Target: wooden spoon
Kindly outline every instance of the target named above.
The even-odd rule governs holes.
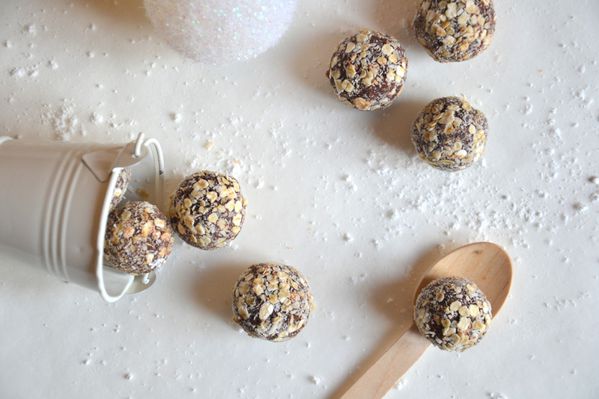
[[[457,249],[438,261],[429,271],[416,289],[415,297],[423,287],[434,280],[445,277],[461,277],[469,279],[475,282],[491,303],[493,316],[498,314],[506,299],[511,286],[512,276],[512,268],[511,261],[507,253],[500,247],[492,243],[482,242],[467,245]],[[386,394],[422,355],[431,344],[425,337],[420,334],[414,322],[411,327],[342,395],[340,399],[380,399]]]

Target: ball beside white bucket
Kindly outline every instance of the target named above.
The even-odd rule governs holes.
[[[164,168],[164,161],[160,144],[154,139],[146,139],[140,134],[136,141],[123,145],[86,143],[69,143],[0,137],[0,247],[0,251],[17,257],[66,281],[97,290],[106,301],[115,302],[128,293],[137,292],[148,288],[155,279],[154,273],[136,277],[104,266],[103,259],[104,237],[109,209],[119,173],[127,166],[135,174],[136,168],[148,167],[149,160],[153,166],[154,184],[154,195],[153,202],[160,206]]]

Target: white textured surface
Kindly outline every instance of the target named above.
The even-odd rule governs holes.
[[[0,398],[194,398],[322,398],[330,396],[409,316],[407,275],[422,256],[441,243],[441,252],[472,240],[487,239],[503,244],[515,260],[515,281],[509,302],[480,346],[459,356],[430,350],[388,398],[534,398],[598,398],[599,262],[599,186],[588,178],[599,175],[599,103],[596,99],[599,84],[598,1],[497,1],[498,32],[492,49],[472,62],[456,65],[434,64],[405,30],[416,2],[388,0],[302,1],[294,24],[279,46],[254,61],[222,68],[199,66],[183,59],[154,35],[139,1],[8,0],[0,3],[0,134],[123,142],[141,130],[160,139],[166,149],[171,187],[178,176],[203,167],[230,171],[240,179],[250,203],[247,224],[233,248],[207,254],[180,245],[151,290],[113,305],[102,304],[99,294],[63,283],[0,255]],[[277,345],[244,337],[230,322],[229,295],[241,265],[267,260],[287,262],[300,268],[310,280],[319,307],[306,330],[293,341]],[[346,34],[366,25],[398,36],[407,45],[410,67],[406,91],[396,106],[379,113],[360,113],[335,101],[324,75],[330,53]],[[463,93],[488,115],[492,130],[484,164],[458,174],[444,174],[418,162],[409,143],[408,128],[420,108],[434,97]]]
[[[236,61],[254,58],[275,45],[289,28],[297,5],[297,0],[145,0],[144,4],[148,17],[158,31],[172,47],[191,59],[210,64],[229,64]]]

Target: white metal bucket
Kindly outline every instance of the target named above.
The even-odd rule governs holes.
[[[161,147],[155,139],[145,139],[141,133],[137,140],[125,145],[81,143],[68,143],[0,137],[0,251],[24,259],[33,266],[44,269],[63,280],[99,291],[102,297],[109,302],[115,302],[127,293],[138,292],[150,286],[155,280],[154,274],[137,277],[104,267],[103,260],[104,237],[110,204],[120,171],[127,166],[135,174],[137,168],[147,166],[149,162],[143,162],[149,155],[154,166],[154,203],[161,206],[164,163]]]

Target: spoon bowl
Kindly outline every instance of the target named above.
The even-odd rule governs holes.
[[[508,254],[498,245],[487,242],[480,242],[467,245],[457,249],[441,259],[429,269],[415,291],[415,298],[422,289],[431,282],[440,278],[449,277],[459,277],[468,279],[474,282],[486,296],[491,304],[494,319],[506,301],[512,283],[512,264]],[[431,344],[427,339],[420,334],[414,323],[411,328],[386,350],[384,354],[359,377],[341,397],[341,399],[381,399],[423,354]]]
[[[432,281],[446,277],[460,277],[473,281],[487,297],[491,304],[494,317],[498,313],[506,301],[512,283],[512,268],[511,261],[507,253],[496,244],[488,242],[479,242],[460,247],[444,257],[431,267],[417,288],[414,298],[418,295],[421,290]]]

